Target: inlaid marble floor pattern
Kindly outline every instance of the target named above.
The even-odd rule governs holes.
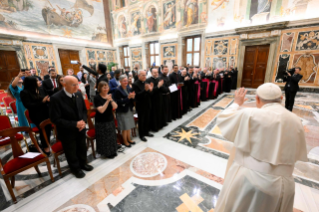
[[[86,177],[82,179],[76,179],[69,171],[64,156],[61,157],[63,170],[63,177],[59,177],[54,167],[55,182],[51,183],[46,172],[45,166],[42,167],[43,177],[38,177],[34,170],[29,170],[17,176],[17,185],[15,192],[19,201],[16,205],[12,205],[11,199],[3,180],[0,178],[0,211],[8,212],[15,211],[24,211],[87,212],[109,211],[114,212],[156,212],[160,211],[167,212],[175,211],[180,212],[213,212],[224,180],[224,174],[230,149],[233,145],[223,138],[216,123],[216,117],[233,102],[233,94],[224,94],[217,99],[202,102],[200,107],[193,110],[182,118],[169,124],[146,143],[134,138],[137,144],[128,149],[113,160],[99,158],[94,161],[89,151],[89,162],[95,167],[94,171],[86,173]],[[318,146],[318,127],[319,116],[315,113],[319,112],[319,104],[317,96],[303,93],[297,95],[294,111],[302,120],[306,131],[309,163],[296,165],[296,169],[294,173],[296,184],[296,192],[294,208],[294,212],[312,212],[319,211],[319,183],[317,179],[319,155]],[[254,107],[254,90],[249,90],[249,100],[244,107]],[[0,156],[6,160],[12,157],[9,150],[0,148]]]

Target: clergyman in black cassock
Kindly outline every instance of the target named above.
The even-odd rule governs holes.
[[[150,84],[153,83],[154,87],[152,92],[151,95],[151,102],[152,104],[150,116],[150,130],[156,132],[163,127],[161,122],[160,120],[163,115],[163,98],[162,94],[163,92],[162,90],[163,80],[159,79],[158,69],[156,67],[151,70],[152,74],[152,76],[145,81]]]
[[[84,100],[82,94],[78,90],[78,79],[72,76],[66,76],[64,79],[65,88],[57,93],[50,97],[50,113],[49,115],[52,122],[56,125],[57,131],[57,139],[61,141],[65,154],[68,163],[72,173],[78,178],[81,178],[85,176],[84,172],[82,170],[90,171],[94,168],[86,163],[87,162],[86,129],[85,131],[86,126],[85,122],[87,121],[87,111]]]
[[[210,76],[208,72],[207,73],[207,68],[204,68],[202,73],[201,74],[201,99],[202,101],[206,101],[209,97],[208,92],[209,92]]]
[[[136,103],[136,108],[138,116],[138,124],[139,136],[142,141],[147,141],[145,137],[146,136],[153,137],[151,136],[154,136],[149,133],[150,122],[151,102],[151,93],[153,88],[152,84],[150,84],[146,83],[146,72],[144,71],[139,71],[138,76],[138,80],[135,81],[132,86],[132,90],[135,91],[136,95],[135,97]]]
[[[234,69],[231,65],[230,70],[231,68],[232,83],[231,89],[232,89],[236,90],[237,88],[237,83],[238,73],[237,68]]]
[[[175,120],[182,117],[182,88],[178,85],[182,84],[182,80],[180,75],[178,73],[178,66],[176,65],[174,65],[173,70],[174,72],[169,75],[169,77],[171,84],[176,84],[177,88],[178,86],[178,91],[176,91],[172,93],[171,94],[172,119]]]
[[[224,88],[223,86],[224,92],[228,92],[228,94],[231,90],[231,86],[232,82],[231,73],[227,68],[224,73]]]
[[[192,108],[194,108],[198,106],[197,99],[200,103],[200,93],[198,93],[198,91],[200,92],[200,83],[197,81],[199,80],[197,74],[194,73],[194,69],[193,67],[189,67],[188,72],[188,74],[190,78],[189,95],[189,106]]]
[[[189,105],[190,101],[190,94],[191,84],[190,77],[185,68],[181,73],[182,83],[183,81],[184,85],[182,88],[183,110],[183,114],[185,114],[189,111],[190,107]]]
[[[211,99],[216,99],[218,96],[220,92],[219,90],[220,80],[221,79],[219,73],[218,75],[218,70],[214,70],[214,71],[210,78],[211,82],[209,90],[209,95]]]
[[[162,87],[163,94],[162,92],[163,102],[163,114],[161,117],[161,123],[163,127],[167,125],[167,122],[171,122],[172,118],[172,113],[171,106],[172,108],[171,101],[171,97],[169,87],[171,84],[169,77],[167,75],[169,71],[167,66],[164,66],[162,69],[162,76],[159,78],[161,79],[165,82],[164,83]]]

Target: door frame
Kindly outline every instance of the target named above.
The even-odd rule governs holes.
[[[243,72],[244,61],[246,46],[250,46],[265,45],[269,44],[270,45],[268,58],[266,72],[265,77],[265,81],[263,82],[271,82],[272,80],[272,74],[275,66],[276,60],[276,55],[279,45],[280,40],[280,36],[275,36],[277,37],[272,37],[253,39],[244,39],[239,41],[239,51],[237,61],[238,75],[237,84],[237,88],[240,88],[242,80]]]

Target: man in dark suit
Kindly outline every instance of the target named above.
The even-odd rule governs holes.
[[[86,174],[81,170],[89,171],[93,170],[93,167],[87,164],[87,149],[85,140],[86,138],[86,130],[85,130],[87,118],[87,111],[82,94],[78,90],[79,86],[78,79],[72,76],[65,76],[64,81],[65,87],[50,98],[50,118],[52,122],[56,125],[57,129],[57,139],[61,141],[68,163],[72,173],[78,178],[83,178]]]
[[[57,74],[54,68],[53,68],[49,70],[50,79],[45,80],[42,82],[42,86],[46,95],[52,96],[54,93],[54,89],[58,87],[58,83],[56,79],[57,75]]]
[[[95,71],[85,65],[83,65],[79,62],[77,63],[85,69],[85,70],[94,75],[97,76],[96,87],[98,87],[99,82],[104,81],[108,83],[109,83],[108,80],[106,72],[107,71],[107,67],[103,64],[99,63],[97,69],[97,71]]]
[[[120,85],[119,76],[120,78],[121,72],[118,70],[117,69],[114,73],[114,78],[111,79],[109,83],[110,90],[110,94],[111,93],[113,94],[115,91]]]
[[[37,78],[38,80],[42,82],[42,81],[41,77],[37,76],[36,72],[37,71],[33,68],[30,69],[31,73],[31,76],[33,76]]]
[[[113,77],[114,79],[115,70],[116,72],[116,67],[114,65],[111,69],[110,74],[112,79]]]
[[[303,75],[300,75],[301,68],[299,67],[295,67],[295,68],[289,71],[287,71],[287,75],[284,80],[286,81],[285,90],[285,96],[286,100],[285,101],[285,108],[291,111],[293,110],[293,107],[295,99],[296,94],[299,89],[299,85],[298,84],[301,79],[302,79]]]
[[[136,96],[135,95],[136,103],[136,108],[138,116],[138,124],[139,136],[142,141],[146,142],[147,140],[144,136],[153,137],[153,135],[149,133],[149,129],[151,104],[151,93],[153,89],[153,84],[149,84],[145,83],[146,79],[146,72],[144,71],[139,71],[138,76],[138,80],[134,82],[132,86],[132,90],[135,92]]]

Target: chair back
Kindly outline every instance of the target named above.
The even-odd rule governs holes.
[[[86,108],[88,110],[92,109],[91,108],[90,103],[88,99],[84,99]]]
[[[16,128],[3,129],[5,130],[0,130],[0,137],[10,137],[10,141],[12,149],[13,157],[16,158],[24,154],[24,153],[17,139],[16,138],[16,134],[19,132],[27,132],[29,135],[32,142],[35,146],[38,151],[39,152],[44,156],[46,157],[42,151],[39,147],[37,142],[34,136],[30,127],[14,127]],[[4,163],[3,165],[0,159],[0,169],[3,176],[4,174],[3,167]]]
[[[3,101],[7,109],[8,108],[10,107],[10,103],[16,100],[14,99],[10,96],[5,96],[7,97],[3,97]]]
[[[16,114],[17,116],[17,112],[16,101],[14,101],[9,104],[9,105],[11,109],[15,116]]]
[[[32,122],[29,116],[29,112],[30,111],[26,110],[25,110],[24,114],[25,112],[25,117],[26,117],[29,124],[29,127],[31,127]]]
[[[88,122],[89,129],[94,129],[95,128],[93,123],[91,119],[92,118],[89,118],[91,114],[92,113],[98,111],[95,109],[88,109],[87,114],[88,120],[87,118]]]
[[[3,103],[3,98],[7,96],[9,94],[5,93],[0,93],[0,103]]]
[[[5,115],[0,115],[0,130],[4,130],[7,129],[12,128],[12,127],[9,117]]]
[[[53,126],[54,130],[55,136],[57,139],[57,134],[56,125],[52,123],[50,119],[47,119],[43,121],[40,124],[40,130],[42,130],[43,136],[44,137],[47,144],[51,149],[51,146],[45,130],[45,127],[48,125]]]

